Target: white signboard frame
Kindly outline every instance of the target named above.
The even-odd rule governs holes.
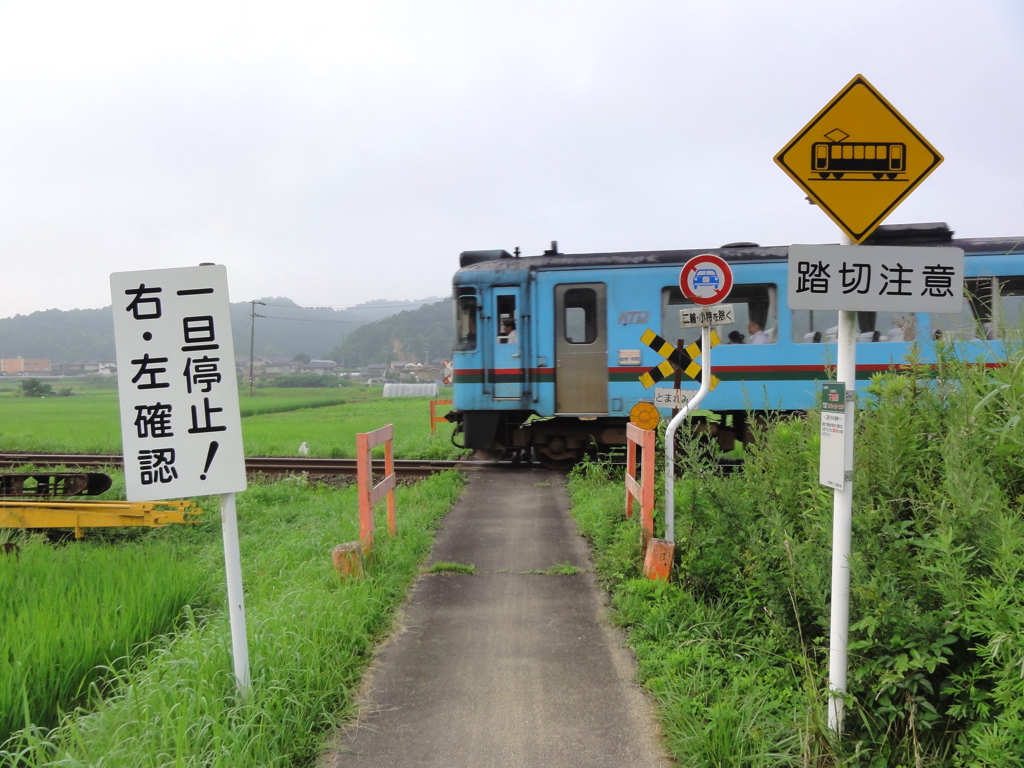
[[[788,302],[791,309],[866,311],[891,311],[931,313],[959,313],[962,307],[964,268],[964,251],[958,247],[859,246],[855,248],[845,245],[794,245],[789,247]]]
[[[129,501],[147,501],[239,492],[247,488],[226,272],[224,265],[206,266],[114,273],[110,275],[118,372],[119,396],[127,496]]]

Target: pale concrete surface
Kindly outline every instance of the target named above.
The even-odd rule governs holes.
[[[603,768],[667,766],[647,699],[633,681],[636,672],[622,634],[601,621],[602,601],[585,545],[569,516],[563,476],[548,471],[495,469],[473,474],[469,486],[437,536],[431,562],[451,561],[476,565],[476,575],[425,575],[418,580],[403,613],[402,628],[381,648],[365,690],[361,716],[338,739],[339,748],[325,755],[321,764],[330,768],[513,767]],[[526,574],[566,562],[587,570],[572,576]]]

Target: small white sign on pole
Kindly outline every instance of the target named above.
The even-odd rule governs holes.
[[[844,487],[846,464],[847,422],[846,411],[846,392],[844,383],[828,382],[823,384],[823,397],[821,410],[819,483],[841,491]]]
[[[111,280],[124,462],[128,501],[145,501],[244,491],[246,479],[230,318],[226,268],[220,264],[207,266],[114,273]]]
[[[690,309],[679,310],[680,322],[680,327],[684,328],[734,324],[734,305],[719,304],[707,307],[697,307]]]
[[[679,408],[688,403],[697,393],[698,389],[685,389],[667,388],[663,387],[653,389],[654,397],[654,406],[661,408]]]

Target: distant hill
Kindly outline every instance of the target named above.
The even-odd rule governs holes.
[[[305,354],[323,359],[350,334],[361,326],[437,300],[435,296],[422,300],[401,302],[378,300],[343,309],[301,307],[287,297],[268,297],[259,300],[266,306],[257,306],[255,338],[255,353],[267,356]],[[115,357],[112,311],[110,306],[101,309],[49,310],[0,319],[0,357],[17,357],[50,359],[56,363],[95,360],[111,360]],[[251,329],[250,302],[240,302],[231,304],[231,312],[235,352],[240,357],[248,355]]]
[[[342,344],[330,353],[330,359],[352,366],[395,361],[422,362],[428,354],[431,362],[450,358],[455,338],[454,312],[450,298],[412,310],[400,312],[387,318],[359,328],[346,337]]]

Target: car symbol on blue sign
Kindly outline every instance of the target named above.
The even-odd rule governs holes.
[[[713,269],[706,268],[704,269],[698,269],[695,273],[692,279],[692,285],[695,290],[702,287],[709,287],[717,290],[720,285],[720,280],[717,271]]]

